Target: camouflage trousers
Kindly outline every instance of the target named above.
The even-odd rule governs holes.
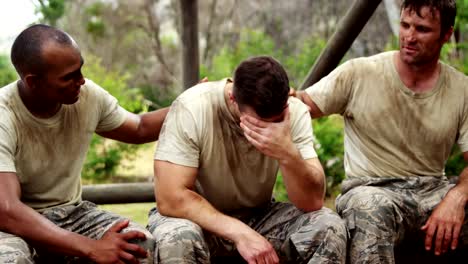
[[[90,202],[84,201],[77,205],[64,206],[45,210],[42,215],[58,226],[69,231],[77,233],[93,239],[100,239],[109,228],[118,221],[126,219],[115,214],[97,209],[96,205]],[[4,232],[0,232],[0,263],[63,263],[90,263],[86,260],[67,256],[61,256],[38,247],[33,247],[20,237]],[[149,256],[145,259],[139,259],[140,263],[153,263],[153,259],[155,243],[150,233],[143,227],[137,225],[136,223],[130,222],[129,226],[121,231],[126,232],[136,230],[146,234],[147,238],[145,241],[133,241],[147,250]]]
[[[439,204],[446,194],[454,186],[444,177],[418,177],[396,178],[378,178],[364,177],[357,179],[347,179],[342,184],[343,193],[336,200],[337,211],[345,221],[350,234],[348,250],[349,261],[354,264],[369,263],[395,263],[394,251],[407,240],[416,238],[416,245],[423,247],[425,234],[420,228],[424,225],[435,207]],[[468,227],[465,222],[460,235],[459,248],[468,245]]]
[[[344,223],[337,214],[327,208],[305,214],[289,203],[272,202],[268,207],[256,210],[254,215],[238,218],[267,239],[275,249],[282,263],[344,263],[346,259],[347,230]],[[150,213],[148,228],[156,240],[155,260],[163,264],[196,263],[209,263],[214,258],[222,256],[239,256],[234,244],[229,241],[203,231],[197,224],[185,219],[166,217],[159,214],[155,208]]]

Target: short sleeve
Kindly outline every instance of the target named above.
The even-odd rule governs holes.
[[[353,65],[355,62],[351,60],[346,62],[338,67],[328,75],[324,77],[318,82],[305,90],[312,100],[325,115],[336,114],[343,114],[346,110],[351,93],[352,94],[354,78],[354,69]]]
[[[122,125],[125,120],[127,116],[127,111],[120,106],[117,99],[108,92],[101,87],[90,80],[86,80],[87,88],[91,91],[92,95],[96,97],[98,104],[97,108],[99,112],[99,119],[98,124],[96,128],[96,132],[104,132],[112,130]]]
[[[180,165],[191,167],[198,167],[200,154],[199,141],[200,137],[197,134],[197,128],[193,114],[179,99],[173,102],[162,127],[154,158],[157,160],[168,161]]]
[[[0,172],[16,172],[15,162],[16,140],[16,134],[13,128],[12,122],[8,117],[9,115],[5,113],[5,111],[0,109],[1,120],[0,125]]]
[[[290,108],[290,111],[295,111],[290,115],[295,117],[291,121],[291,131],[293,142],[296,146],[300,153],[303,159],[307,159],[316,158],[317,156],[316,152],[314,148],[314,138],[311,118],[307,108],[302,102],[294,102],[295,106]],[[298,100],[293,98],[289,100]]]

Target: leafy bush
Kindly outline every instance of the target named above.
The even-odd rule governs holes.
[[[131,159],[132,154],[134,154],[140,146],[127,144],[103,138],[95,134],[92,139],[89,151],[88,151],[81,177],[90,183],[101,182],[108,180],[111,176],[115,174],[117,167],[122,159]],[[147,106],[143,103],[144,99],[139,88],[127,88],[127,81],[130,76],[126,74],[122,74],[117,72],[108,71],[102,67],[98,58],[88,55],[83,71],[86,78],[90,79],[105,89],[117,99],[120,105],[129,111],[135,113],[143,112],[147,110]]]
[[[338,187],[345,177],[344,166],[344,145],[343,120],[341,116],[333,115],[332,116],[319,118],[313,121],[314,132],[317,139],[315,148],[324,170],[327,182],[327,195],[337,195],[340,191]]]
[[[262,32],[253,30],[245,30],[241,32],[239,41],[235,47],[225,46],[218,54],[214,56],[211,66],[209,69],[202,64],[200,68],[200,76],[208,76],[210,80],[218,80],[227,77],[232,76],[233,71],[240,62],[252,56],[267,55],[272,56],[281,61],[281,52],[275,48],[273,40]]]
[[[16,72],[11,64],[8,56],[4,55],[0,55],[0,88],[16,80],[17,76]]]

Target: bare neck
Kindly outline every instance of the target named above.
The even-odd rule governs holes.
[[[233,86],[232,82],[227,82],[224,88],[224,98],[229,111],[234,118],[234,119],[238,120],[240,116],[240,115],[234,104],[230,99],[230,95],[228,94],[232,93]]]
[[[34,95],[30,88],[26,87],[27,84],[20,79],[17,83],[19,95],[23,103],[30,113],[36,117],[41,118],[49,118],[55,115],[61,108],[61,104],[55,103],[51,103],[44,100],[37,95]]]
[[[438,59],[432,62],[420,65],[413,65],[403,62],[400,57],[399,52],[396,52],[394,58],[394,63],[396,67],[397,72],[400,78],[404,85],[414,92],[419,93],[430,91],[436,84],[438,80],[440,73],[441,66]]]

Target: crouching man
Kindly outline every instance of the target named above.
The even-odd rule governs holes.
[[[163,126],[155,156],[155,188],[157,207],[150,212],[149,228],[157,242],[154,260],[163,263],[209,263],[212,257],[234,255],[238,254],[249,263],[276,263],[281,262],[304,263],[344,263],[346,255],[347,230],[339,216],[327,208],[323,208],[325,185],[324,173],[313,146],[313,134],[310,115],[306,106],[296,98],[288,98],[289,82],[286,72],[280,64],[270,57],[261,56],[243,61],[235,70],[233,82],[229,79],[199,84],[180,95],[172,105]],[[281,172],[291,203],[271,201],[272,193],[279,168]]]

